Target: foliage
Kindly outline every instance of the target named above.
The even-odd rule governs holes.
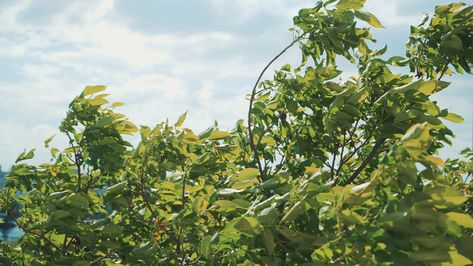
[[[294,19],[296,38],[283,52],[293,45],[299,45],[303,60],[297,68],[287,65],[275,72],[273,79],[257,83],[251,95],[248,125],[239,120],[232,131],[222,131],[215,125],[198,134],[183,126],[187,114],[182,115],[175,124],[161,123],[152,128],[145,126],[138,128],[114,109],[123,103],[107,103],[104,86],[88,86],[72,102],[59,130],[69,138],[69,147],[63,150],[51,148],[51,162],[35,166],[23,161],[34,157],[34,151],[24,152],[11,171],[1,197],[1,203],[26,234],[16,244],[0,243],[0,261],[21,265],[173,265],[286,265],[360,264],[415,265],[436,264],[465,265],[473,262],[471,179],[473,152],[465,149],[464,158],[443,160],[438,156],[439,149],[451,143],[453,134],[442,121],[462,122],[462,118],[439,107],[430,97],[450,84],[440,79],[445,74],[469,72],[472,64],[472,5],[458,4],[436,7],[434,16],[412,30],[406,57],[396,56],[386,59],[382,57],[387,48],[372,50],[370,29],[359,25],[381,28],[382,24],[373,14],[361,11],[364,0],[329,0],[300,11]],[[335,63],[339,55],[358,66],[358,73],[345,81]],[[142,141],[133,148],[122,136],[139,134]],[[410,74],[394,73],[395,66],[410,66]],[[21,203],[21,207],[13,208],[15,202]],[[52,138],[45,141],[47,149]]]

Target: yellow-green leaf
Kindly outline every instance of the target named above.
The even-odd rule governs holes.
[[[459,225],[466,228],[473,228],[473,218],[467,214],[455,212],[449,212],[446,214],[448,218],[452,220]]]
[[[368,23],[372,26],[376,28],[384,28],[384,27],[375,15],[369,12],[365,12],[365,14],[367,14],[369,18],[367,21],[367,23]]]
[[[305,174],[313,175],[314,174],[318,172],[319,172],[320,169],[316,167],[313,165],[306,167],[305,170]]]
[[[249,234],[257,234],[261,231],[262,227],[255,218],[251,217],[242,217],[240,218],[236,218],[238,219],[234,226],[234,228],[240,231],[241,232]]]
[[[195,210],[193,211],[199,214],[203,213],[207,208],[208,204],[208,202],[204,197],[198,196],[197,196],[194,201],[192,205],[192,209]]]
[[[52,141],[56,134],[53,135],[47,138],[44,142],[45,149],[46,148],[50,147],[49,146],[49,143]]]
[[[268,146],[275,146],[277,144],[274,138],[270,136],[267,135],[263,137],[261,141],[261,144]]]
[[[175,124],[174,126],[177,127],[181,127],[185,120],[186,119],[187,111],[185,113],[180,116],[178,120]]]
[[[230,135],[228,132],[224,131],[214,131],[209,135],[209,139],[212,140],[218,140],[226,138]]]
[[[472,261],[468,258],[462,255],[458,252],[455,250],[454,250],[449,251],[449,252],[451,263],[441,264],[444,265],[471,265],[472,263]]]
[[[423,192],[431,197],[431,198],[437,206],[438,207],[447,207],[451,205],[457,206],[463,203],[468,199],[466,195],[464,193],[457,189],[452,187],[444,186],[438,186],[427,190]]]
[[[437,87],[437,81],[435,80],[430,80],[423,83],[422,84],[419,88],[419,91],[428,96],[432,94],[435,90]]]
[[[111,108],[117,107],[125,105],[125,103],[121,102],[114,102],[113,104],[112,102]]]
[[[430,162],[440,167],[444,167],[445,165],[444,161],[440,158],[435,156],[429,156],[425,159]]]
[[[215,210],[219,212],[228,212],[243,208],[242,206],[232,201],[228,200],[219,200],[215,202],[211,208],[211,209]]]
[[[100,85],[96,85],[98,86],[86,86],[84,90],[83,91],[83,96],[85,96],[93,94],[98,92],[103,91],[106,89],[106,86]]]
[[[109,102],[105,99],[101,97],[96,97],[98,98],[95,98],[89,101],[90,105],[94,106],[98,106],[102,105],[106,103],[107,103]]]
[[[50,149],[51,154],[54,158],[56,156],[59,151],[59,149],[53,147],[53,148]]]
[[[239,173],[238,178],[240,181],[249,180],[254,178],[259,175],[259,170],[256,168],[248,168],[243,170]]]
[[[366,22],[372,26],[376,28],[384,28],[384,26],[383,26],[375,15],[369,12],[363,12],[355,11],[355,13],[356,17]],[[368,50],[367,48],[369,47],[366,47],[367,51]]]
[[[461,123],[464,122],[464,119],[460,116],[456,114],[452,113],[448,113],[448,115],[444,117],[443,118],[449,121],[457,123]]]

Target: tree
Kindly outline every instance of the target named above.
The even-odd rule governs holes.
[[[88,86],[72,102],[59,130],[69,138],[69,147],[63,150],[50,147],[52,162],[34,166],[23,161],[34,157],[34,150],[20,154],[8,177],[0,202],[25,234],[16,244],[0,243],[0,255],[5,262],[26,265],[134,265],[138,264],[167,265],[264,265],[380,264],[411,265],[438,264],[465,265],[473,262],[471,179],[473,151],[467,149],[463,153],[464,159],[442,160],[438,155],[439,148],[452,144],[453,133],[441,121],[462,122],[462,118],[437,106],[429,97],[450,85],[441,79],[446,75],[470,73],[473,60],[473,6],[460,3],[436,7],[434,16],[411,29],[406,56],[382,57],[388,47],[372,51],[370,43],[375,41],[365,24],[382,29],[382,24],[373,14],[362,11],[364,0],[328,0],[302,10],[294,18],[295,40],[269,63],[293,46],[300,46],[302,63],[295,67],[285,65],[274,73],[274,79],[261,82],[262,72],[251,93],[247,123],[240,119],[229,133],[213,126],[198,135],[183,126],[186,113],[174,124],[163,122],[152,128],[144,126],[138,128],[114,110],[123,103],[107,103],[104,86]],[[359,73],[343,81],[336,63],[340,56],[357,65]],[[126,135],[140,134],[141,142],[135,148],[122,138]],[[409,67],[409,74],[395,74],[396,67]],[[47,149],[51,138],[44,141]],[[21,206],[12,208],[15,201]]]

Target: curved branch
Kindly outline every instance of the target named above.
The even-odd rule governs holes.
[[[260,81],[263,75],[273,62],[275,61],[304,36],[306,34],[302,34],[287,46],[270,61],[263,69],[259,75],[253,87],[250,98],[247,121],[250,148],[251,148],[254,154],[260,174],[262,180],[264,181],[265,177],[264,170],[260,161],[258,153],[254,140],[254,135],[252,125],[251,116],[253,105],[255,98],[257,88]]]

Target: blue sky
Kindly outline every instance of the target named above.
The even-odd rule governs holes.
[[[47,161],[48,152],[43,146],[43,140],[58,132],[57,127],[65,114],[69,102],[88,84],[108,85],[112,100],[127,102],[121,109],[135,124],[152,125],[168,118],[172,121],[188,109],[186,125],[198,132],[217,120],[223,129],[231,129],[237,119],[245,117],[247,102],[244,98],[262,67],[291,40],[292,36],[288,30],[292,25],[292,18],[300,8],[311,6],[315,1],[259,0],[212,0],[174,1],[142,0],[138,1],[118,0],[65,1],[61,0],[0,0],[0,116],[0,165],[7,169],[24,148],[37,148],[37,162]],[[431,12],[436,4],[444,4],[450,1],[415,0],[367,0],[366,10],[375,13],[385,26],[385,30],[373,30],[379,45],[388,44],[390,54],[404,54],[404,47],[409,31],[409,25],[418,23],[424,12]],[[444,155],[451,155],[472,143],[472,103],[471,76],[454,76],[452,86],[436,97],[441,106],[465,117],[465,124],[451,125],[457,135],[455,146],[444,151]],[[278,60],[274,66],[300,62],[298,51],[294,49]],[[58,134],[52,144],[61,147],[66,141]]]

